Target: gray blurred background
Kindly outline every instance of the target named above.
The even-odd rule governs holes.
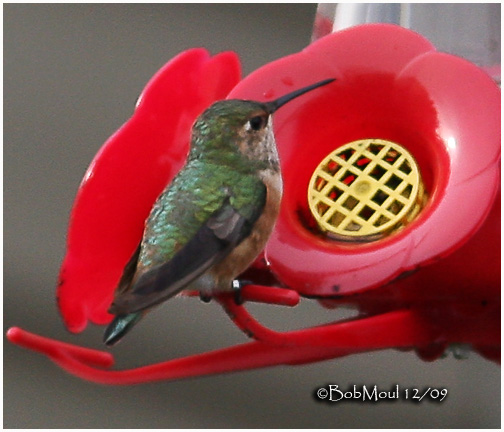
[[[4,6],[4,331],[13,324],[46,336],[101,349],[102,328],[90,325],[82,335],[71,335],[65,330],[54,302],[55,283],[63,254],[69,212],[76,191],[89,162],[105,140],[131,115],[136,99],[147,81],[167,60],[186,48],[204,46],[213,53],[234,49],[242,58],[244,76],[265,63],[302,49],[309,43],[317,4],[123,5],[30,5],[12,4]],[[360,427],[500,427],[500,367],[473,354],[465,362],[449,358],[432,363],[421,362],[414,354],[384,351],[299,367],[280,367],[228,375],[124,387],[108,387],[85,382],[65,373],[44,357],[4,342],[4,428],[116,428],[233,427],[244,428],[279,427],[321,428]],[[233,326],[218,305],[177,298],[149,316],[123,343],[113,349],[119,368],[133,367],[243,342],[246,338]],[[330,382],[345,388],[352,384],[378,385],[389,390],[390,386],[448,388],[449,394],[444,403],[399,401],[375,404],[343,403],[330,405],[316,402],[312,396],[314,389]],[[305,299],[295,311],[263,306],[254,308],[268,324],[278,329],[294,328],[301,322],[315,323],[333,320],[334,314]]]

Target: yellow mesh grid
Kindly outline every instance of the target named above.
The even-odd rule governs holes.
[[[337,149],[321,162],[313,174],[308,187],[308,197],[309,207],[321,230],[333,238],[350,241],[370,241],[379,239],[396,231],[414,219],[425,203],[426,198],[416,162],[406,149],[395,143],[380,139],[366,139],[352,142]]]

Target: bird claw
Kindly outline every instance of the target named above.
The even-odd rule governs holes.
[[[254,284],[250,281],[246,280],[233,280],[232,284],[232,288],[235,304],[239,306],[243,304],[245,300],[243,296],[243,292],[242,291],[244,286]]]
[[[212,299],[212,295],[206,293],[200,292],[199,291],[199,296],[201,301],[205,303],[209,303]]]
[[[246,280],[238,280],[236,279],[232,281],[231,292],[232,292],[235,304],[239,306],[245,302],[245,299],[243,295],[243,287],[249,285],[254,284],[250,281]],[[212,299],[214,295],[204,292],[200,291],[199,296],[200,300],[205,303],[209,303]]]

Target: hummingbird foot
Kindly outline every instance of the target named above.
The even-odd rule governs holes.
[[[248,280],[240,280],[234,279],[231,284],[231,292],[233,295],[235,304],[239,305],[243,304],[245,300],[242,291],[243,287],[249,285],[253,284],[253,282]],[[205,303],[209,303],[213,297],[213,293],[203,290],[199,290],[199,296],[200,300]]]
[[[199,294],[200,300],[205,303],[209,303],[212,299],[212,295],[202,291],[200,291]]]
[[[243,297],[242,289],[245,286],[253,284],[253,282],[248,280],[238,280],[236,279],[232,281],[232,289],[234,296],[234,300],[237,305],[241,305],[243,304],[245,300]]]

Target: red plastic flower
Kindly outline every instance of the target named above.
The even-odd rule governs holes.
[[[157,197],[182,166],[189,149],[190,129],[195,118],[213,102],[224,98],[240,79],[240,67],[238,57],[230,51],[212,57],[203,49],[192,49],[181,54],[165,65],[149,82],[140,97],[133,115],[104,145],[91,163],[80,186],[71,215],[67,243],[67,251],[61,270],[58,291],[59,307],[66,325],[72,332],[81,332],[85,327],[88,319],[97,324],[105,324],[112,319],[107,310],[112,300],[113,292],[122,273],[123,268],[141,239],[145,221]]]
[[[357,27],[334,33],[310,45],[303,51],[266,65],[243,80],[228,97],[270,99],[326,77],[336,77],[336,83],[285,107],[275,117],[275,134],[279,150],[285,187],[281,214],[274,233],[267,246],[266,253],[273,270],[285,284],[305,295],[319,296],[344,295],[381,285],[402,273],[447,255],[469,239],[487,216],[499,185],[500,135],[500,92],[491,79],[474,65],[460,58],[439,52],[422,36],[397,26],[377,24]],[[307,230],[300,217],[307,213],[306,193],[311,175],[319,163],[328,153],[345,144],[362,138],[380,138],[403,144],[419,164],[429,201],[418,217],[401,232],[384,240],[357,245],[322,240]]]
[[[460,58],[439,52],[422,36],[397,26],[385,25],[366,25],[334,33],[312,44],[300,53],[280,59],[259,69],[240,83],[228,97],[269,99],[327,76],[336,77],[338,82],[322,90],[308,100],[287,106],[276,115],[275,123],[285,188],[280,217],[265,252],[270,268],[282,282],[304,295],[320,298],[322,303],[331,308],[343,303],[353,303],[366,315],[375,316],[393,311],[410,310],[432,334],[427,340],[414,342],[419,354],[426,359],[437,359],[451,342],[464,342],[493,360],[499,360],[500,284],[500,200],[494,200],[500,184],[500,91],[490,77],[472,64]],[[415,220],[398,233],[379,241],[361,244],[348,244],[323,239],[306,228],[310,218],[306,193],[312,172],[326,155],[344,144],[364,138],[380,138],[403,144],[418,162],[429,200]],[[392,318],[383,328],[400,339],[401,330]],[[382,332],[368,346],[381,346],[387,336]]]

